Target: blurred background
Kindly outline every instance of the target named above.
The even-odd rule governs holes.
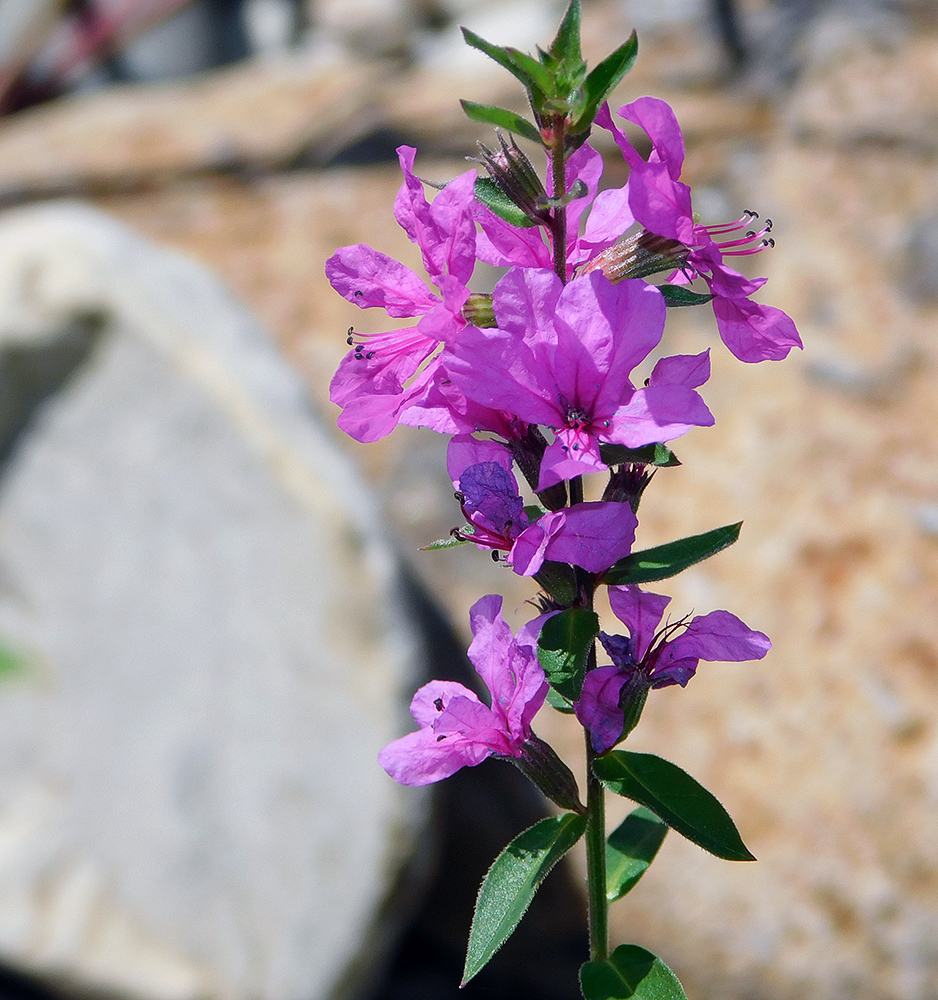
[[[526,620],[530,586],[477,551],[417,552],[459,522],[440,437],[406,428],[368,448],[339,435],[327,391],[351,324],[361,333],[387,329],[385,316],[355,310],[328,287],[322,264],[337,246],[364,241],[419,270],[419,256],[393,219],[398,144],[417,145],[419,175],[441,181],[458,174],[487,130],[461,116],[459,97],[526,110],[513,79],[461,41],[458,26],[528,51],[551,40],[564,5],[529,0],[0,0],[0,654],[0,996],[105,996],[130,1000],[386,1000],[454,997],[475,885],[499,848],[545,810],[506,765],[491,761],[427,796],[387,789],[372,752],[406,727],[405,705],[424,675],[464,677],[468,606],[483,593],[502,593],[514,627]],[[759,863],[731,866],[672,835],[641,885],[612,911],[614,939],[648,946],[673,967],[693,1000],[937,1000],[938,988],[938,4],[922,0],[583,0],[583,52],[593,64],[638,28],[640,57],[615,98],[655,94],[674,105],[688,144],[684,173],[703,223],[736,219],[747,208],[774,219],[775,248],[742,264],[770,281],[757,297],[790,313],[806,345],[783,362],[743,366],[720,345],[709,308],[669,313],[668,353],[713,352],[713,376],[703,392],[717,422],[676,442],[681,467],[661,470],[643,500],[640,548],[744,519],[738,545],[664,585],[677,615],[725,607],[773,638],[774,650],[762,663],[704,665],[689,688],[655,692],[630,743],[683,765],[724,801]],[[582,951],[579,855],[550,878],[514,944],[467,998],[572,999]],[[577,726],[545,713],[536,728],[572,761],[581,756]],[[600,133],[607,187],[625,181],[621,157]],[[498,274],[479,268],[476,288],[488,291]]]

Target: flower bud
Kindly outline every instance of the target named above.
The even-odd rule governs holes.
[[[679,241],[654,234],[647,230],[643,230],[637,234],[621,239],[578,268],[576,278],[599,269],[613,283],[626,279],[642,278],[659,272],[679,270],[686,265],[691,249]]]
[[[501,132],[497,132],[501,150],[497,151],[490,150],[480,142],[479,146],[482,156],[475,159],[485,167],[491,179],[508,199],[515,205],[535,224],[548,225],[552,218],[547,202],[546,190],[529,159],[518,147],[512,137],[510,146],[505,140]]]
[[[636,514],[643,493],[654,474],[654,468],[650,472],[646,465],[630,463],[616,467],[610,474],[609,480],[602,496],[602,501],[628,503]]]

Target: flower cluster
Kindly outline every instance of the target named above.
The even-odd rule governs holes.
[[[682,133],[670,106],[647,96],[619,108],[618,118],[644,129],[652,148],[647,159],[640,155],[604,103],[594,111],[595,124],[611,133],[630,170],[625,186],[600,191],[603,157],[581,136],[558,154],[546,116],[538,117],[550,166],[544,183],[517,144],[500,136],[499,150],[481,149],[489,186],[510,203],[511,212],[481,195],[475,169],[454,178],[431,201],[414,170],[415,150],[403,145],[398,151],[404,181],[393,207],[398,222],[420,251],[432,289],[411,269],[365,244],[341,248],[325,265],[333,288],[359,308],[381,307],[390,317],[415,320],[413,325],[366,337],[349,330],[350,349],[332,381],[331,398],[342,409],[339,425],[358,441],[375,441],[402,423],[451,435],[447,466],[466,525],[452,530],[456,542],[471,542],[543,585],[542,606],[554,611],[589,604],[608,571],[630,555],[636,531],[638,498],[649,478],[646,451],[714,421],[700,391],[710,377],[709,353],[659,357],[670,295],[697,278],[708,288],[692,300],[711,303],[720,337],[736,357],[747,362],[782,359],[800,341],[792,321],[781,310],[752,301],[766,279],[749,279],[726,265],[725,260],[771,247],[771,223],[749,229],[754,213],[723,225],[701,225],[693,214],[690,189],[680,178],[685,154]],[[488,596],[471,610],[475,639],[469,654],[493,696],[491,708],[462,686],[435,681],[418,691],[411,709],[420,729],[384,750],[381,763],[399,781],[416,785],[436,780],[490,755],[519,758],[532,739],[529,724],[549,685],[537,661],[537,634],[529,626],[514,640],[499,615],[500,600]],[[597,635],[613,662],[586,670],[574,706],[598,753],[605,752],[627,734],[627,707],[658,686],[686,684],[701,659],[759,659],[769,647],[768,639],[722,610],[656,630],[668,599],[630,586],[610,586],[610,602],[629,636]],[[490,296],[469,290],[476,260],[507,269]],[[608,472],[610,479],[603,502],[584,502],[580,476]],[[565,594],[552,593],[544,568],[567,566]],[[520,471],[539,502],[526,506],[515,472]]]
[[[662,348],[669,306],[711,305],[722,343],[744,363],[781,359],[801,343],[792,320],[782,310],[753,300],[766,279],[745,277],[726,262],[773,247],[771,221],[758,227],[754,211],[722,224],[702,225],[693,213],[690,188],[681,179],[685,153],[682,132],[670,106],[647,96],[611,111],[605,99],[636,58],[635,34],[589,73],[579,50],[579,0],[571,0],[555,40],[535,58],[464,32],[467,41],[506,68],[524,85],[534,122],[507,110],[462,102],[469,117],[506,129],[542,147],[548,161],[544,180],[512,136],[480,151],[485,176],[467,170],[430,198],[414,169],[416,150],[404,145],[397,151],[405,180],[394,204],[396,220],[420,251],[429,284],[407,266],[364,244],[341,248],[326,262],[328,280],[350,302],[411,323],[376,335],[348,334],[350,348],[331,383],[331,400],[340,407],[339,425],[358,442],[378,441],[401,423],[450,435],[446,465],[463,523],[429,549],[472,544],[541,588],[533,602],[539,613],[513,636],[498,596],[483,597],[471,608],[469,657],[489,698],[456,682],[430,681],[415,694],[410,711],[418,728],[383,748],[379,762],[397,782],[428,785],[493,756],[512,762],[567,814],[526,831],[495,863],[480,894],[465,974],[470,979],[504,939],[502,903],[510,897],[519,919],[543,873],[581,836],[586,837],[591,960],[580,979],[586,1000],[609,1000],[606,982],[619,982],[630,961],[637,981],[648,971],[647,952],[627,949],[605,970],[608,902],[628,891],[638,874],[616,888],[606,880],[605,791],[628,796],[706,850],[733,861],[753,858],[723,808],[685,772],[661,758],[615,749],[637,724],[650,690],[688,683],[701,661],[761,660],[772,643],[726,610],[661,622],[670,599],[638,585],[666,579],[736,541],[738,524],[634,553],[639,506],[654,474],[678,461],[668,445],[690,430],[715,423],[704,397],[710,374],[710,352],[670,356]],[[586,732],[586,805],[570,769],[531,727],[544,702],[575,717]],[[603,158],[588,140],[595,125],[609,133],[629,168],[624,186],[602,189]],[[602,631],[593,600],[603,586],[624,633]],[[471,289],[476,260],[505,271],[490,294]],[[616,119],[644,130],[651,152],[643,157]],[[587,500],[584,476],[605,476],[600,500]],[[619,829],[615,849],[627,857],[628,830]],[[645,859],[649,842],[641,841],[635,857]]]

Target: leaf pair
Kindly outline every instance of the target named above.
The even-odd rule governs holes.
[[[538,59],[511,47],[496,46],[466,28],[462,29],[466,43],[487,55],[512,74],[525,87],[535,119],[535,124],[515,113],[501,108],[463,101],[463,108],[471,119],[506,129],[539,144],[543,142],[542,131],[558,114],[565,119],[564,133],[569,137],[569,148],[576,148],[586,140],[599,108],[633,64],[637,54],[637,38],[635,32],[609,56],[589,72],[580,50],[580,1],[571,0],[555,39],[547,51],[538,48]]]

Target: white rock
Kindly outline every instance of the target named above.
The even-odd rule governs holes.
[[[418,679],[420,644],[402,605],[396,564],[367,491],[312,415],[300,384],[252,319],[213,277],[186,259],[155,248],[92,209],[65,204],[10,212],[0,223],[0,351],[39,345],[69,326],[103,324],[86,359],[25,430],[0,480],[0,641],[20,656],[21,666],[0,682],[0,957],[7,963],[152,1000],[269,998],[303,1000],[328,997],[380,948],[388,886],[399,870],[424,800],[395,786],[376,766],[377,749],[405,728],[403,707]]]

